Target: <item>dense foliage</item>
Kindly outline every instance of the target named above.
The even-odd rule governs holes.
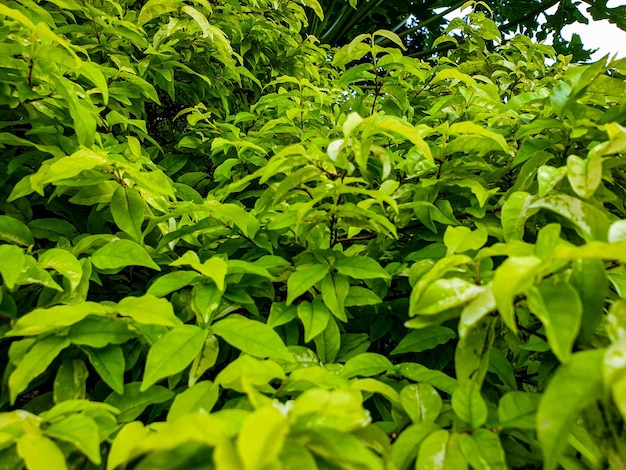
[[[0,3],[0,321],[2,378],[0,400],[0,468],[13,469],[383,469],[622,468],[626,467],[626,178],[621,168],[626,164],[626,59],[580,66],[521,35],[502,43],[496,24],[483,9],[451,22],[438,44],[455,45],[445,56],[426,62],[403,55],[401,38],[386,30],[360,35],[338,51],[301,35],[309,8],[324,16],[316,0],[151,0],[145,3],[128,0],[11,0]]]

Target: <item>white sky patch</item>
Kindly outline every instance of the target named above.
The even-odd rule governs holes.
[[[581,37],[582,42],[587,49],[598,49],[592,56],[592,60],[598,60],[608,54],[612,57],[622,58],[626,57],[626,32],[607,20],[594,21],[586,10],[587,4],[583,2],[579,5],[579,9],[583,15],[589,19],[589,24],[578,23],[566,26],[562,31],[563,38],[570,40],[573,34],[576,33]],[[623,5],[625,0],[610,0],[606,3],[609,8],[614,8]],[[455,17],[461,16],[469,10],[463,12],[459,9],[446,16],[446,19],[450,20]],[[553,14],[559,6],[555,6],[547,11],[548,14]],[[552,44],[552,39],[550,36],[545,43]],[[546,21],[542,15],[539,19],[540,23]]]

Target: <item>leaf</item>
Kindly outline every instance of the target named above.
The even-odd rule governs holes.
[[[136,242],[143,243],[143,236],[141,228],[144,218],[146,207],[144,200],[140,193],[134,188],[119,186],[113,194],[110,203],[110,208],[113,219],[119,228],[130,236]]]
[[[122,344],[135,336],[134,332],[130,330],[127,323],[116,318],[88,316],[88,317],[71,326],[68,332],[68,337],[73,344],[101,348],[111,344]]]
[[[340,375],[345,378],[351,378],[357,376],[371,377],[372,376],[377,375],[393,368],[393,365],[386,357],[376,353],[362,353],[346,361]]]
[[[124,386],[125,358],[121,347],[113,344],[100,348],[93,348],[85,346],[81,348],[84,351],[93,367],[104,382],[115,392],[119,394],[123,394]]]
[[[14,404],[18,395],[25,390],[32,381],[47,370],[49,366],[65,348],[71,344],[66,337],[60,336],[49,336],[36,342],[17,365],[15,369],[9,377],[8,383],[9,387],[11,404]]]
[[[469,424],[474,429],[478,428],[486,422],[487,418],[487,407],[485,402],[481,395],[479,385],[473,382],[467,382],[455,390],[452,396],[452,406],[457,416]]]
[[[311,341],[322,332],[326,329],[331,314],[328,308],[320,301],[315,301],[311,303],[307,301],[303,301],[297,305],[297,314],[304,327],[305,337],[305,342],[307,343]]]
[[[515,296],[528,290],[534,283],[534,278],[540,271],[542,267],[542,260],[534,256],[527,256],[525,257],[509,257],[499,266],[495,273],[493,281],[493,293],[496,304],[503,321],[512,332],[517,332],[517,327],[515,313],[515,309],[513,303]]]
[[[460,441],[460,445],[464,455],[473,468],[477,469],[494,470],[507,470],[509,467],[506,460],[505,453],[498,435],[486,429],[477,429],[471,434],[459,434]]]
[[[123,426],[113,440],[109,454],[106,469],[113,470],[119,466],[129,461],[139,453],[137,448],[139,442],[143,440],[147,437],[149,430],[143,426],[142,422],[134,421]]]
[[[24,461],[28,470],[48,470],[53,468],[60,470],[67,470],[67,465],[63,453],[55,443],[51,439],[39,434],[25,433],[17,441],[17,452]]]
[[[562,363],[566,363],[570,360],[575,339],[578,335],[582,320],[583,306],[576,290],[566,281],[554,277],[545,280],[537,287],[531,288],[527,293],[528,309],[537,316],[544,326],[550,347],[555,355]]]
[[[395,33],[394,32],[382,29],[379,29],[372,34],[373,37],[380,36],[384,37],[388,39],[399,47],[404,50],[406,50],[406,49],[400,37]]]
[[[297,270],[290,275],[287,282],[288,293],[286,302],[288,306],[298,297],[304,293],[312,287],[318,282],[322,280],[330,270],[330,266],[323,264],[311,264]]]
[[[374,259],[367,257],[355,256],[338,259],[333,265],[338,273],[358,280],[367,279],[391,279],[391,277]]]
[[[448,249],[448,253],[461,253],[470,250],[479,250],[487,241],[488,234],[486,229],[482,228],[472,231],[468,228],[464,226],[455,227],[451,226],[447,226],[444,235],[444,243]]]
[[[515,391],[504,393],[498,404],[498,414],[501,428],[514,428],[534,430],[536,426],[536,414],[541,396],[539,393],[534,393]]]
[[[406,378],[415,382],[423,383],[427,383],[451,395],[458,386],[457,381],[439,370],[432,370],[421,364],[415,363],[401,363],[396,366],[397,373]]]
[[[325,329],[312,340],[315,342],[317,354],[322,362],[329,363],[333,363],[335,360],[340,349],[341,341],[341,336],[339,328],[334,318],[330,317],[327,325]]]
[[[93,464],[97,465],[101,464],[100,444],[100,436],[97,423],[94,419],[84,414],[73,414],[60,421],[53,422],[45,431],[45,434],[50,437],[70,443],[86,456]]]
[[[423,440],[419,450],[416,466],[416,470],[462,470],[467,469],[467,463],[460,448],[459,439],[457,434],[453,434],[446,430],[440,429],[434,431]]]
[[[175,393],[162,386],[154,385],[143,392],[140,391],[141,382],[131,382],[124,384],[124,394],[113,393],[106,398],[103,402],[120,410],[120,412],[117,416],[118,423],[125,423],[135,420],[149,405],[162,403],[174,397]]]
[[[217,337],[215,335],[211,334],[206,337],[205,343],[201,351],[194,359],[189,373],[188,386],[192,387],[201,376],[208,370],[216,364],[219,352],[219,345]]]
[[[442,409],[443,401],[441,397],[434,387],[426,383],[406,385],[400,392],[400,399],[402,406],[411,419],[414,423],[427,422],[435,422]]]
[[[7,215],[0,215],[0,239],[8,242],[14,244],[26,247],[28,247],[34,244],[34,239],[30,229],[22,222],[14,218]]]
[[[345,311],[345,302],[349,292],[350,286],[347,278],[344,275],[328,273],[322,281],[321,288],[322,297],[325,304],[330,310],[335,317],[344,322],[348,321]]]
[[[292,356],[277,333],[268,326],[260,322],[237,315],[230,315],[230,316],[217,322],[211,326],[216,335],[221,337],[228,343],[245,353],[253,356],[262,358],[267,357],[281,359],[290,362],[294,361]]]
[[[142,247],[131,240],[119,239],[109,243],[96,251],[91,255],[90,260],[96,268],[103,270],[120,270],[129,266],[142,266],[160,271],[159,267]]]
[[[14,288],[16,283],[19,278],[24,265],[26,256],[21,248],[11,245],[2,244],[0,247],[0,273],[2,277],[4,285],[10,290]]]
[[[143,381],[140,390],[142,392],[146,390],[158,381],[164,378],[175,374],[185,369],[194,359],[201,350],[204,344],[208,331],[193,325],[181,325],[171,330],[160,338],[151,347],[148,353],[146,363]]]
[[[425,438],[439,428],[432,422],[421,422],[409,426],[402,431],[392,445],[392,450],[391,455],[392,461],[399,470],[407,470],[412,462],[417,457],[419,448]]]
[[[400,341],[400,342],[390,353],[391,355],[408,353],[413,352],[420,352],[434,348],[439,345],[447,343],[451,339],[456,337],[456,333],[449,328],[437,325],[418,330],[412,331]]]
[[[158,298],[150,294],[139,297],[126,297],[121,300],[115,308],[120,315],[132,318],[135,322],[150,325],[159,325],[171,327],[176,327],[182,324],[181,320],[174,315],[174,311],[172,306],[166,299]]]
[[[245,470],[254,470],[269,467],[278,464],[278,458],[289,430],[288,420],[274,407],[270,405],[253,411],[243,422],[237,441],[237,449]]]
[[[225,278],[228,271],[228,264],[222,258],[215,256],[208,259],[203,263],[201,263],[196,253],[192,251],[187,251],[184,255],[170,264],[170,266],[175,266],[188,265],[203,275],[213,280],[220,291],[224,291],[225,287]]]
[[[83,272],[80,262],[69,251],[57,248],[51,248],[43,253],[39,258],[38,263],[42,269],[53,269],[69,280],[71,289],[75,290],[78,286],[82,278]]]
[[[217,401],[219,396],[219,385],[210,381],[202,381],[196,383],[186,390],[176,396],[170,408],[166,419],[171,422],[176,420],[186,414],[199,412],[205,414],[210,412]]]
[[[83,302],[73,305],[59,305],[47,309],[39,308],[34,310],[18,319],[13,328],[7,335],[10,336],[32,336],[51,331],[57,330],[78,323],[91,314],[103,314],[107,311],[103,306],[94,302]]]
[[[505,242],[510,242],[514,240],[521,240],[523,236],[527,218],[535,212],[531,211],[530,205],[533,200],[532,196],[525,192],[513,192],[505,202],[501,211],[501,220]]]
[[[248,386],[253,386],[261,391],[265,391],[272,394],[275,390],[268,383],[276,379],[283,381],[285,378],[285,373],[281,367],[276,363],[270,360],[259,360],[247,355],[240,355],[238,358],[230,362],[225,368],[220,371],[214,382],[225,388],[229,388],[243,393]],[[246,387],[243,386],[245,381]]]
[[[194,271],[186,271],[182,270],[168,273],[162,276],[158,277],[148,289],[147,293],[155,296],[156,297],[164,297],[191,284],[194,280],[199,278],[198,273]]]
[[[559,367],[542,396],[537,413],[537,428],[538,438],[542,448],[544,459],[544,469],[549,470],[556,469],[562,453],[565,449],[572,426],[579,413],[588,405],[603,396],[602,369],[603,350],[590,350],[573,354],[569,363]],[[567,393],[562,392],[567,389]]]
[[[409,316],[422,315],[433,315],[455,307],[461,306],[474,298],[484,291],[484,287],[470,283],[460,278],[446,278],[442,279],[438,279],[428,286],[416,304],[410,304]]]

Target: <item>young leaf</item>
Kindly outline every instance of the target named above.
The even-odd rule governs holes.
[[[202,381],[196,383],[185,391],[177,395],[170,408],[167,417],[168,421],[173,422],[185,414],[198,412],[203,413],[209,413],[217,401],[219,396],[219,385],[210,381]]]
[[[90,260],[96,268],[103,270],[120,270],[129,266],[142,266],[160,271],[159,267],[142,247],[131,240],[119,239],[109,243],[103,247],[97,250],[91,255]]]
[[[53,422],[45,431],[45,435],[60,440],[70,443],[86,456],[93,464],[97,465],[101,464],[100,444],[100,437],[98,425],[94,419],[84,414],[73,414],[60,421]]]
[[[63,336],[49,336],[45,338],[38,340],[26,354],[9,377],[8,383],[9,387],[11,404],[15,403],[17,396],[28,387],[32,380],[42,374],[64,349],[70,345],[69,340]]]
[[[475,382],[468,382],[456,389],[452,396],[452,407],[457,415],[475,429],[483,425],[487,419],[487,407],[485,402],[481,395],[480,388]]]
[[[437,325],[409,332],[390,353],[391,355],[408,353],[413,352],[420,352],[434,348],[439,345],[447,343],[451,339],[456,337],[456,333],[449,328]]]
[[[329,309],[321,301],[315,301],[311,303],[307,301],[303,301],[297,305],[297,314],[304,327],[305,335],[305,342],[310,342],[323,331],[324,331],[328,324],[330,316],[331,315]]]
[[[98,374],[107,385],[115,392],[119,394],[123,394],[124,386],[125,358],[121,347],[117,345],[112,344],[101,348],[82,347],[90,362]]]
[[[111,213],[115,222],[120,229],[132,237],[135,242],[143,243],[143,236],[141,228],[144,218],[145,209],[146,209],[144,200],[140,193],[134,188],[119,186],[113,194],[110,203],[110,207]]]
[[[208,331],[193,325],[181,325],[171,330],[160,338],[153,344],[148,352],[144,376],[140,390],[142,392],[146,390],[158,381],[164,378],[177,373],[185,369],[194,359],[201,350],[204,344]]]
[[[0,239],[8,242],[12,244],[28,247],[34,244],[34,239],[30,229],[22,222],[8,215],[0,215]]]
[[[306,266],[302,269],[298,269],[289,276],[287,284],[288,290],[287,300],[286,301],[288,306],[298,297],[324,278],[329,271],[330,266],[323,264],[315,264]]]
[[[267,357],[281,359],[290,362],[294,361],[292,356],[277,333],[266,324],[237,315],[232,315],[219,321],[212,325],[212,329],[216,335],[221,337],[228,343],[245,353],[257,357],[263,358]]]
[[[400,399],[402,406],[411,419],[414,423],[427,422],[432,422],[434,423],[442,409],[443,403],[442,399],[438,392],[430,385],[426,383],[406,385],[400,392]]]
[[[237,441],[237,449],[245,470],[252,470],[274,466],[278,462],[278,458],[289,430],[289,423],[279,410],[270,405],[256,410],[249,415],[243,423]]]
[[[341,371],[341,376],[345,378],[351,378],[357,376],[372,377],[393,368],[393,364],[384,356],[374,353],[362,353],[348,360]]]
[[[150,325],[159,325],[171,327],[176,327],[182,324],[181,320],[174,315],[174,311],[172,306],[166,299],[158,298],[150,294],[139,297],[126,297],[121,300],[115,308],[120,315],[129,317],[138,323]]]
[[[366,279],[391,279],[391,277],[373,258],[358,256],[348,257],[338,259],[333,265],[339,274],[347,276],[357,280]]]
[[[52,468],[60,470],[68,470],[64,454],[55,443],[50,439],[40,434],[26,433],[21,436],[17,442],[17,452],[24,461],[28,470],[48,470]]]
[[[459,439],[459,435],[446,430],[440,429],[434,431],[423,440],[419,450],[415,470],[465,470],[468,466],[460,446]]]

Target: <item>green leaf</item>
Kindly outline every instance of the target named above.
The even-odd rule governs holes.
[[[496,374],[503,384],[513,390],[517,390],[518,386],[513,368],[506,356],[504,352],[499,349],[492,347],[489,354],[489,364],[488,371]]]
[[[543,281],[538,287],[531,288],[527,293],[528,309],[537,316],[544,326],[549,344],[554,354],[562,363],[566,363],[570,360],[575,339],[578,335],[582,319],[583,307],[577,291],[568,283],[555,277]]]
[[[391,277],[373,258],[358,256],[357,256],[338,259],[333,265],[338,273],[352,278],[357,280],[368,279],[391,279]]]
[[[73,305],[60,305],[45,309],[41,308],[36,309],[18,319],[13,328],[7,335],[10,336],[32,336],[51,331],[57,330],[64,327],[76,324],[91,314],[102,315],[106,313],[106,309],[101,305],[94,302],[83,302]]]
[[[515,296],[525,292],[533,285],[535,276],[539,273],[542,268],[542,260],[533,256],[528,256],[524,257],[508,257],[498,268],[494,276],[493,283],[493,292],[495,301],[502,319],[509,329],[517,333],[517,327],[515,313],[515,309],[513,303]]]
[[[218,339],[215,335],[211,334],[207,336],[207,337],[200,353],[194,359],[189,374],[188,384],[191,388],[201,376],[208,370],[216,364],[219,352],[219,344]]]
[[[322,281],[321,288],[322,297],[325,304],[330,310],[335,317],[344,322],[347,321],[345,310],[345,302],[350,288],[348,280],[344,275],[328,273]]]
[[[144,218],[146,207],[144,200],[139,191],[134,188],[119,186],[113,194],[110,203],[110,209],[114,221],[120,229],[132,237],[133,240],[139,243],[143,243],[143,236],[141,228]]]
[[[245,353],[253,356],[262,358],[267,357],[281,359],[291,362],[295,361],[292,356],[277,333],[266,324],[237,315],[230,315],[230,316],[217,322],[211,326],[216,335],[221,337],[228,343]]]
[[[565,449],[574,422],[581,411],[588,405],[599,399],[603,396],[602,368],[603,350],[598,349],[580,352],[573,354],[569,363],[560,367],[548,385],[541,399],[536,420],[538,437],[542,448],[544,459],[544,469],[549,470],[556,469],[562,453]]]
[[[507,464],[504,450],[497,434],[486,429],[477,429],[471,434],[460,434],[460,445],[464,455],[473,468],[477,469],[494,470],[506,470],[510,467]]]
[[[455,370],[457,379],[459,383],[474,382],[480,385],[482,384],[488,369],[490,353],[495,337],[494,331],[496,320],[495,318],[487,318],[482,321],[467,334],[461,338],[455,350]]]
[[[84,414],[73,414],[60,421],[54,422],[45,430],[45,434],[50,437],[70,443],[86,456],[93,464],[97,465],[101,464],[100,444],[100,437],[98,425],[94,419]]]
[[[219,396],[219,385],[210,381],[202,381],[196,383],[192,386],[183,392],[178,394],[174,400],[170,408],[167,416],[167,420],[172,422],[186,414],[191,413],[209,413],[217,401]]]
[[[464,226],[455,227],[451,226],[447,226],[444,235],[444,243],[448,249],[448,253],[462,253],[469,250],[479,250],[487,241],[488,234],[486,229],[482,228],[472,231],[468,228]]]
[[[383,302],[381,298],[376,295],[372,290],[359,286],[350,286],[348,293],[344,302],[344,307],[358,306],[375,305],[379,304]]]
[[[68,347],[70,343],[66,337],[60,336],[49,336],[36,342],[17,365],[16,369],[11,374],[8,381],[10,396],[10,401],[13,405],[18,395],[25,390],[32,381],[47,370],[50,365],[64,349]]]
[[[270,360],[259,360],[247,355],[241,355],[230,363],[216,376],[215,383],[225,388],[233,389],[240,392],[244,393],[251,385],[258,389],[267,393],[272,393],[276,390],[268,384],[275,379],[285,380],[285,373],[282,368],[276,363]]]
[[[568,179],[572,188],[576,194],[583,198],[591,198],[602,181],[602,157],[598,152],[590,156],[586,161],[575,155],[568,156],[567,163],[567,173]]]
[[[498,407],[499,425],[504,428],[514,428],[534,430],[536,426],[536,415],[541,395],[537,393],[515,391],[504,393],[499,402]]]
[[[30,229],[22,222],[14,218],[7,215],[0,215],[0,239],[17,245],[28,247],[34,244],[34,239]]]
[[[316,300],[312,303],[305,301],[299,303],[297,307],[297,314],[304,327],[305,337],[305,342],[310,342],[317,336],[326,329],[331,313],[324,303]]]
[[[38,264],[43,269],[53,269],[69,280],[71,289],[75,290],[78,286],[82,278],[83,272],[80,262],[69,251],[57,248],[53,248],[46,251],[39,257]]]
[[[487,419],[487,407],[485,402],[481,395],[480,388],[475,382],[467,382],[456,389],[452,396],[452,406],[457,416],[469,424],[472,428],[476,429],[483,425]]]
[[[139,297],[126,297],[119,302],[115,308],[120,315],[132,318],[135,322],[150,325],[159,325],[171,327],[176,327],[182,324],[181,320],[175,316],[173,307],[166,299],[158,298],[150,294]]]
[[[24,461],[28,470],[48,470],[53,468],[60,470],[67,470],[67,466],[65,457],[60,449],[51,439],[39,434],[26,433],[19,438],[17,442],[17,452]]]
[[[467,469],[467,462],[462,452],[457,434],[453,434],[446,430],[440,429],[433,432],[423,440],[419,450],[416,466],[416,470],[462,470]]]
[[[328,323],[323,332],[322,332],[313,339],[315,343],[317,354],[322,362],[327,363],[333,363],[335,360],[340,349],[341,341],[341,336],[339,328],[335,319],[331,317],[328,319]]]
[[[147,356],[145,371],[140,391],[144,391],[161,379],[175,374],[185,369],[194,359],[201,350],[204,344],[208,331],[193,325],[182,325],[173,329],[158,339],[156,343],[151,346]]]
[[[470,301],[484,291],[484,287],[470,283],[460,278],[445,278],[436,280],[429,285],[416,303],[411,303],[409,311],[409,316],[422,315],[431,315],[439,313],[452,308],[460,306]]]
[[[268,405],[251,413],[243,423],[237,441],[237,449],[245,470],[252,470],[274,466],[279,464],[278,458],[289,430],[289,425],[287,420],[276,407]]]
[[[68,332],[68,337],[73,344],[101,348],[111,344],[122,344],[135,336],[135,333],[129,329],[129,324],[117,318],[101,317],[90,316],[71,326]]]
[[[400,341],[400,342],[390,353],[391,355],[408,353],[413,352],[420,352],[434,348],[439,345],[447,343],[451,339],[456,337],[456,333],[449,328],[437,325],[418,330],[412,331]]]
[[[98,374],[107,385],[115,392],[119,394],[123,394],[124,386],[125,358],[121,347],[117,345],[112,344],[105,347],[99,348],[93,348],[85,346],[81,348],[87,356],[90,362]]]
[[[129,266],[142,266],[160,271],[159,266],[155,263],[147,252],[138,244],[130,240],[119,239],[109,243],[96,251],[91,255],[90,260],[96,268],[103,270],[120,270]]]
[[[20,276],[23,267],[25,263],[26,256],[21,248],[13,245],[4,245],[0,245],[0,273],[2,277],[4,285],[10,290],[14,288],[16,283]]]
[[[442,409],[443,401],[441,397],[434,387],[426,383],[406,385],[400,392],[400,399],[402,406],[411,419],[414,423],[427,422],[435,422]]]
[[[534,212],[530,210],[530,205],[533,199],[531,195],[525,192],[513,192],[505,202],[501,211],[501,220],[505,242],[510,242],[514,240],[521,240],[524,234],[525,226],[527,218]]]
[[[156,297],[164,297],[178,290],[191,284],[194,280],[199,278],[198,273],[194,271],[187,271],[181,270],[168,273],[156,279],[150,287],[148,288],[147,293],[155,296]]]
[[[289,305],[298,297],[304,293],[324,278],[330,269],[330,266],[323,264],[311,264],[297,270],[290,275],[287,282],[288,293],[287,298],[287,305]]]
[[[120,412],[117,416],[118,423],[126,423],[134,420],[150,405],[166,402],[175,396],[173,392],[162,386],[155,385],[142,392],[140,390],[141,382],[132,382],[124,384],[124,394],[113,393],[106,398],[103,402],[120,410]]]
[[[396,367],[398,374],[410,380],[420,383],[426,383],[431,385],[438,389],[450,394],[458,387],[457,381],[439,370],[432,370],[421,364],[415,363],[400,363]]]
[[[432,422],[421,422],[419,423],[410,425],[401,432],[393,444],[391,453],[392,461],[399,470],[407,470],[418,454],[419,448],[425,438],[439,428]]]
[[[371,377],[387,371],[393,368],[393,364],[384,356],[376,353],[362,353],[346,361],[340,375],[345,378],[351,378],[357,376]]]
[[[221,258],[214,256],[202,263],[200,261],[196,253],[188,250],[182,257],[170,263],[170,266],[175,266],[188,265],[205,276],[213,280],[220,291],[223,291],[225,287],[225,279],[228,269],[228,263]]]

